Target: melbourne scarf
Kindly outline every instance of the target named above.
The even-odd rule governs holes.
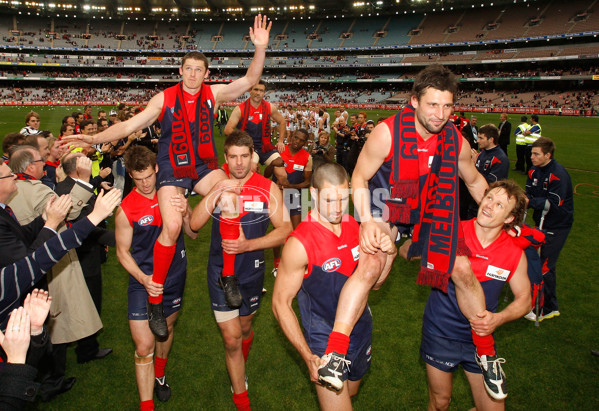
[[[217,154],[213,142],[212,126],[214,122],[213,104],[206,94],[209,86],[202,84],[200,95],[195,105],[195,118],[193,122],[189,121],[182,83],[179,83],[177,90],[173,112],[174,118],[171,125],[171,138],[169,150],[171,163],[173,167],[175,178],[198,178],[196,167],[196,157],[193,152],[194,148],[194,141],[198,141],[198,157],[211,169],[216,169],[218,164]]]
[[[408,105],[396,115],[393,124],[393,153],[390,180],[391,193],[386,203],[386,217],[390,223],[414,224],[413,241],[408,253],[409,257],[421,256],[421,268],[417,279],[418,284],[427,285],[447,291],[448,281],[454,266],[456,255],[469,255],[470,251],[465,243],[459,222],[458,169],[459,145],[461,137],[453,125],[447,123],[439,134],[434,156],[425,182],[419,178],[422,173],[419,169],[418,150],[418,136],[415,126],[415,109]]]
[[[270,109],[266,101],[262,100],[260,107],[260,113],[262,113],[262,117],[260,127],[261,127],[262,145],[262,153],[267,153],[275,149],[271,142],[270,110]],[[247,125],[248,123],[251,106],[250,100],[248,99],[240,105],[242,123],[241,130],[247,130]]]

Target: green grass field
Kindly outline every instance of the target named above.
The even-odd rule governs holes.
[[[505,366],[509,385],[508,410],[599,410],[599,358],[590,356],[589,349],[599,349],[599,310],[599,284],[597,280],[599,217],[599,144],[596,131],[599,126],[599,118],[540,117],[543,134],[554,139],[557,146],[556,159],[569,168],[576,191],[574,227],[558,262],[558,288],[561,317],[543,322],[538,329],[524,318],[504,326],[495,333],[499,353],[507,359]],[[424,362],[419,357],[421,318],[429,289],[415,285],[418,264],[397,261],[388,280],[381,290],[370,294],[370,304],[374,317],[372,366],[354,403],[356,410],[403,410],[426,409],[428,400]],[[188,410],[233,410],[221,339],[210,309],[205,277],[209,240],[209,229],[205,227],[196,241],[187,241],[189,266],[183,309],[175,330],[175,341],[166,371],[174,394],[168,404],[157,403],[157,409]],[[67,410],[138,409],[138,397],[134,376],[133,347],[127,324],[127,275],[112,250],[104,268],[104,330],[99,338],[102,346],[114,348],[114,354],[101,361],[82,365],[76,363],[74,351],[69,349],[67,374],[78,378],[73,390],[48,404],[36,403],[29,409]],[[274,279],[268,274],[265,285],[268,291],[255,321],[255,339],[247,366],[250,399],[255,410],[317,410],[318,405],[314,389],[307,376],[305,365],[283,334],[272,314],[270,302]],[[0,112],[0,135],[21,129],[28,107],[1,107]],[[474,407],[463,373],[457,372],[455,379],[451,409],[460,410]],[[42,127],[57,132],[59,120],[73,109],[63,107],[34,109],[42,114]],[[479,125],[498,122],[498,115],[480,114]],[[272,253],[267,250],[267,274],[272,268]],[[515,160],[515,143],[511,142],[509,156]],[[524,186],[524,176],[517,174],[512,177]],[[371,119],[392,113],[372,112]],[[515,128],[519,115],[509,118]]]

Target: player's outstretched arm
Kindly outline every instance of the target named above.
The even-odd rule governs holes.
[[[506,323],[520,318],[530,311],[531,305],[530,283],[527,271],[527,260],[523,251],[521,257],[518,267],[508,283],[514,295],[514,301],[503,310],[496,313],[492,313],[486,310],[482,313],[478,315],[479,319],[471,321],[471,327],[478,335],[483,336],[490,335],[500,326]]]
[[[472,153],[471,148],[468,142],[465,138],[462,138],[462,147],[459,156],[458,163],[459,175],[466,185],[470,193],[478,205],[481,201],[488,186],[487,182],[483,175],[478,172],[472,160]]]
[[[153,97],[143,111],[126,121],[121,122],[114,125],[102,132],[92,136],[83,134],[68,136],[61,140],[65,143],[72,143],[83,142],[89,144],[97,144],[109,142],[126,137],[137,131],[150,126],[157,120],[161,113],[165,95],[161,92]]]
[[[293,228],[283,202],[283,198],[281,190],[273,183],[271,183],[269,209],[269,217],[274,229],[262,237],[251,239],[246,239],[243,232],[243,227],[240,225],[240,237],[234,240],[222,240],[223,251],[229,254],[238,254],[246,252],[271,248],[282,245],[287,237],[291,232]]]
[[[268,45],[272,21],[268,22],[267,16],[259,14],[255,18],[253,27],[249,31],[250,37],[255,47],[254,56],[245,76],[234,81],[226,85],[214,86],[212,88],[215,98],[217,106],[225,102],[232,101],[243,94],[259,81],[264,66],[266,49]]]
[[[318,367],[321,361],[320,357],[312,353],[307,343],[303,334],[298,320],[292,306],[293,299],[295,298],[302,284],[308,260],[306,252],[300,241],[293,237],[290,237],[284,246],[272,297],[272,306],[273,312],[285,335],[300,354],[308,366],[310,377],[313,382],[318,382]]]
[[[380,241],[381,235],[380,230],[376,223],[373,221],[370,206],[370,192],[368,188],[368,182],[375,174],[383,163],[391,148],[391,135],[389,129],[386,124],[380,123],[372,132],[366,142],[359,156],[353,173],[351,182],[353,203],[361,222],[360,231],[360,246],[363,251],[370,254],[374,254],[380,247]]]

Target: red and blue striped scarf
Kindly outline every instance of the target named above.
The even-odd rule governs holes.
[[[421,268],[417,279],[418,284],[427,285],[447,291],[448,281],[454,266],[456,255],[469,255],[470,251],[464,241],[463,232],[459,223],[458,162],[461,136],[452,124],[447,123],[438,135],[438,140],[431,166],[425,182],[421,187],[418,154],[418,136],[415,126],[415,110],[409,104],[395,116],[393,131],[393,155],[390,181],[391,185],[390,199],[386,203],[386,216],[389,222],[415,225],[412,238],[413,242],[409,251],[409,257],[421,257]]]
[[[196,157],[193,153],[194,147],[194,140],[198,142],[198,157],[211,169],[216,169],[218,165],[217,153],[214,147],[212,130],[214,119],[212,103],[207,96],[207,85],[202,85],[199,97],[195,105],[195,120],[190,123],[188,115],[181,82],[177,88],[173,117],[179,121],[172,121],[171,139],[169,149],[170,160],[174,170],[174,177],[179,178],[198,178],[196,167]]]

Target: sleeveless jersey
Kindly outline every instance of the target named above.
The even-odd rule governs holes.
[[[309,214],[290,235],[298,239],[304,247],[308,256],[308,266],[302,285],[297,297],[305,337],[309,345],[314,341],[320,341],[325,345],[334,323],[339,296],[346,281],[353,273],[358,265],[359,253],[359,227],[354,218],[348,215],[344,216],[341,224],[342,230],[339,237],[318,222]],[[359,344],[363,336],[370,336],[372,325],[371,309],[367,306],[354,328],[350,337],[350,342]]]
[[[157,161],[159,165],[166,161],[170,162],[170,147],[173,127],[183,122],[183,114],[179,112],[175,112],[175,108],[178,90],[181,87],[179,83],[174,86],[167,88],[164,92],[164,101],[161,114],[158,119],[160,123],[161,131],[161,137],[158,141],[158,150]],[[218,157],[212,130],[215,118],[214,113],[215,100],[211,88],[208,84],[202,84],[202,88],[206,87],[205,92],[205,100],[204,104],[208,107],[207,116],[196,121],[196,112],[200,113],[198,105],[203,103],[199,101],[201,90],[195,96],[183,91],[183,95],[191,136],[198,135],[196,127],[200,127],[200,132],[208,133],[210,141],[202,141],[202,144],[206,144],[211,145],[215,157]],[[193,147],[189,150],[195,157],[195,162],[196,166],[204,163],[199,156],[200,142],[197,138],[192,138]]]
[[[290,152],[289,145],[285,145],[285,150],[281,154],[281,158],[283,159],[285,166],[285,170],[287,173],[288,180],[290,184],[298,184],[304,182],[304,171],[310,159],[310,154],[305,150],[301,149],[294,155]]]
[[[156,241],[161,231],[162,224],[162,220],[158,204],[157,195],[150,199],[142,195],[134,187],[133,191],[124,198],[121,204],[121,208],[130,224],[133,228],[133,232],[131,248],[131,254],[133,258],[142,271],[147,275],[152,275],[153,271],[153,245]],[[172,276],[171,274],[178,275],[186,271],[187,262],[184,243],[183,230],[181,230],[176,245],[176,251],[167,276],[167,283]],[[137,280],[130,276],[130,282],[138,284]]]
[[[269,127],[270,125],[270,119],[271,107],[270,103],[264,100],[262,102],[258,107],[253,107],[249,100],[245,102],[247,107],[247,121],[244,129],[244,121],[243,104],[239,106],[241,113],[241,118],[236,128],[246,131],[251,136],[254,143],[254,150],[257,152],[263,152],[263,123],[264,119],[269,119]]]
[[[506,283],[510,281],[519,264],[523,251],[506,232],[502,231],[500,236],[489,246],[483,248],[476,235],[474,226],[476,219],[461,222],[464,232],[465,241],[472,253],[469,259],[473,272],[482,286],[486,301],[486,309],[491,312],[496,312],[500,293]],[[472,341],[470,324],[458,306],[453,280],[449,282],[447,295],[438,289],[433,288],[428,299],[423,318],[423,331],[431,335],[466,342]]]
[[[272,181],[254,172],[249,180],[243,185],[239,199],[239,209],[241,225],[247,239],[259,238],[266,234],[270,221],[269,216],[270,190]],[[264,261],[264,250],[256,250],[236,255],[234,271],[241,284],[262,280],[265,268]],[[213,214],[212,234],[208,264],[208,276],[217,279],[221,276],[223,265],[222,237],[220,231],[220,209],[217,208]]]
[[[391,177],[395,137],[393,134],[394,126],[393,122],[395,116],[391,116],[383,122],[388,126],[391,137],[391,146],[389,152],[382,165],[369,182],[369,187],[371,194],[371,201],[375,207],[373,210],[378,209],[383,210],[385,206],[383,201],[388,198],[391,185]],[[417,133],[417,146],[419,166],[419,180],[421,186],[425,184],[431,167],[438,140],[438,135],[434,135],[425,140]],[[426,194],[426,190],[422,190],[421,204],[424,204],[424,198]],[[461,153],[463,138],[459,138],[459,149]],[[380,215],[372,215],[375,217],[380,217]]]

